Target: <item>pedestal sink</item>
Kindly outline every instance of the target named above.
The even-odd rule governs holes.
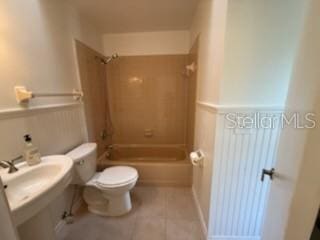
[[[41,233],[39,233],[39,237],[36,237],[38,231],[48,228],[48,226],[43,226],[49,224],[50,219],[46,219],[49,214],[46,214],[46,208],[50,202],[54,200],[57,196],[61,194],[70,183],[72,179],[72,169],[73,163],[72,159],[64,155],[53,155],[44,157],[43,158],[40,164],[33,166],[28,166],[25,162],[17,165],[19,171],[14,173],[8,174],[5,170],[1,170],[0,175],[5,187],[5,191],[13,217],[14,224],[20,228],[20,225],[24,236],[20,236],[21,239],[29,239],[28,234],[29,231],[32,239],[42,238]],[[41,239],[53,239],[54,236],[49,237],[47,231],[46,237]],[[53,228],[51,232],[53,233]]]

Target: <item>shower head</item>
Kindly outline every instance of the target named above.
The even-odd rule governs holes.
[[[185,69],[183,73],[185,76],[190,77],[192,73],[194,73],[196,71],[197,67],[195,62],[193,62],[190,64],[185,66]]]
[[[113,54],[110,58],[109,56],[105,61],[106,63],[104,64],[106,64],[115,59],[119,57],[117,53]]]
[[[111,56],[107,58],[102,57],[98,56],[94,57],[100,61],[100,63],[105,65],[112,61],[113,60],[119,57],[117,53],[115,54],[114,54]]]

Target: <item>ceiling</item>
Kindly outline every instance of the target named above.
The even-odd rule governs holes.
[[[102,31],[106,33],[143,32],[152,31],[183,30],[189,29],[191,24],[196,7],[199,0],[69,0],[69,2],[79,10],[81,14],[86,17]]]

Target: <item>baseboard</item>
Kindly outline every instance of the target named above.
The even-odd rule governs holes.
[[[192,186],[192,192],[195,204],[196,204],[197,211],[200,222],[202,234],[203,235],[203,239],[207,239],[208,233],[206,222],[205,222],[202,210],[200,206],[200,203],[195,191],[195,190]]]
[[[211,236],[207,239],[210,240],[260,240],[261,238],[257,236],[252,237],[246,236]]]
[[[67,224],[65,220],[63,219],[61,219],[57,224],[55,227],[54,232],[55,230],[56,235],[58,235],[65,226]],[[83,201],[81,197],[80,196],[76,202],[75,202],[73,207],[73,211],[76,212],[79,210],[83,203]]]

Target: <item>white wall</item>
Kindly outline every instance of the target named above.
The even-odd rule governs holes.
[[[305,6],[307,1],[295,0],[244,0],[240,1],[236,0],[229,0],[228,7],[224,69],[223,78],[220,85],[220,104],[238,104],[284,105],[294,62],[297,47],[302,26]]]
[[[0,77],[1,81],[0,96],[0,110],[18,107],[15,98],[13,90],[15,85],[24,85],[29,89],[36,92],[69,92],[74,88],[80,87],[77,77],[76,62],[74,56],[74,38],[79,39],[94,48],[101,51],[102,45],[99,32],[95,31],[93,26],[83,21],[77,13],[62,0],[53,1],[47,0],[32,0],[28,1],[10,0],[1,1],[0,14]],[[31,106],[56,103],[69,102],[73,99],[54,98],[56,99],[48,99],[32,100]]]
[[[105,34],[103,37],[104,55],[109,56],[115,53],[124,56],[151,55],[159,55],[182,54],[188,54],[190,45],[190,36],[189,31],[164,31],[162,32],[144,32],[134,33],[112,34]]]
[[[36,92],[69,92],[74,88],[80,88],[75,53],[74,39],[78,39],[98,51],[102,52],[102,44],[99,32],[63,0],[31,0],[27,1],[15,0],[5,0],[0,3],[0,76],[1,81],[0,94],[0,147],[0,159],[10,159],[22,153],[23,145],[23,135],[30,132],[33,136],[35,145],[39,147],[40,152],[45,155],[63,153],[86,140],[84,129],[83,114],[81,105],[50,108],[49,105],[74,103],[73,98],[44,98],[32,100],[29,106],[29,110],[22,111],[20,106],[16,102],[13,90],[15,85],[23,85]],[[57,201],[51,204],[53,222],[58,223],[63,212],[70,204],[69,198],[70,192],[61,195]],[[42,109],[34,111],[34,107]]]
[[[217,104],[219,100],[219,85],[221,80],[221,76],[223,64],[224,36],[225,32],[227,0],[221,0],[217,1],[209,0],[204,0],[199,3],[191,28],[191,42],[192,44],[199,35],[199,49],[198,70],[197,74],[198,80],[198,100],[205,102]]]
[[[199,3],[193,22],[191,29],[191,35],[192,45],[198,37],[199,44],[197,74],[197,99],[196,114],[195,133],[194,148],[202,150],[206,156],[202,168],[194,167],[193,172],[193,191],[197,203],[202,225],[203,233],[207,234],[209,224],[210,200],[214,149],[216,130],[216,113],[213,108],[198,103],[204,102],[209,105],[217,103],[218,99],[218,86],[220,79],[223,60],[223,41],[225,25],[227,2],[226,0],[218,1],[204,0]]]

